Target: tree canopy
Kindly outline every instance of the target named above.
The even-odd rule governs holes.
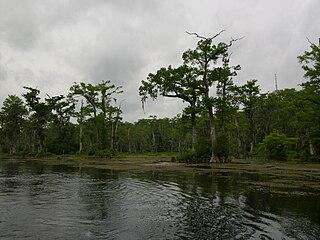
[[[121,97],[123,93],[122,86],[117,86],[110,81],[102,81],[95,84],[83,82],[75,83],[71,86],[67,95],[48,96],[41,98],[40,89],[25,86],[23,96],[9,95],[4,101],[0,113],[0,151],[4,153],[37,156],[44,154],[81,154],[110,157],[117,153],[143,153],[172,152],[181,161],[193,163],[224,162],[229,161],[233,158],[261,158],[278,160],[299,159],[310,161],[320,161],[320,49],[316,44],[310,43],[310,49],[297,57],[304,72],[305,82],[301,83],[301,89],[282,89],[269,92],[263,92],[257,79],[248,79],[243,85],[237,85],[237,75],[241,65],[231,65],[230,49],[238,39],[232,39],[228,42],[218,42],[218,38],[224,30],[211,37],[204,37],[194,33],[188,33],[199,40],[195,46],[182,53],[181,64],[175,67],[169,65],[147,75],[139,87],[139,94],[144,108],[148,99],[156,100],[160,96],[180,99],[188,104],[185,109],[181,109],[173,119],[150,116],[132,123],[122,121]]]

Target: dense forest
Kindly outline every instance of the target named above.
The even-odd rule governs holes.
[[[227,43],[223,42],[215,43],[215,39],[221,32],[210,38],[204,37],[193,33],[189,33],[199,39],[196,48],[185,51],[182,56],[183,64],[177,67],[170,66],[161,68],[155,73],[151,73],[140,83],[139,92],[143,105],[150,99],[155,99],[159,96],[181,99],[189,105],[173,119],[154,116],[131,123],[122,121],[121,103],[117,102],[118,95],[124,94],[121,86],[116,86],[109,81],[103,81],[95,85],[82,82],[71,85],[68,95],[51,96],[41,99],[39,89],[26,86],[22,96],[10,95],[4,100],[0,115],[0,152],[26,156],[39,156],[47,154],[81,154],[108,157],[118,153],[148,153],[171,152],[177,153],[177,160],[192,162],[225,162],[235,158],[259,158],[279,160],[298,159],[309,161],[320,161],[320,47],[310,42],[310,49],[297,58],[305,72],[305,82],[295,89],[284,89],[267,92],[261,92],[258,80],[252,79],[239,87],[232,81],[241,69],[240,65],[230,66],[230,56],[229,50],[239,39],[233,39]]]

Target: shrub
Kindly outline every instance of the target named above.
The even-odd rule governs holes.
[[[108,158],[108,159],[112,158],[116,154],[115,150],[111,149],[103,149],[105,150],[100,150],[96,151],[96,154],[95,155],[101,158]]]
[[[289,151],[291,156],[292,154],[292,149],[297,140],[296,138],[287,138],[285,134],[282,134],[274,132],[265,137],[262,143],[260,143],[258,151],[261,156],[267,159],[276,160],[286,160],[288,159],[288,155]]]
[[[217,141],[214,147],[214,149],[215,153],[218,158],[219,162],[228,162],[230,158],[230,143],[228,135],[226,133],[222,133],[217,136]]]
[[[207,163],[210,161],[211,155],[211,144],[209,139],[207,138],[199,138],[197,143],[195,147],[195,151],[196,152],[192,153],[191,149],[189,149],[178,156],[177,159],[178,162],[195,163]]]

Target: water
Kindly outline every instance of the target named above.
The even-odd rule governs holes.
[[[285,194],[277,194],[270,191],[266,188],[256,188],[246,182],[254,181],[255,176],[236,174],[208,174],[173,172],[149,172],[141,173],[119,172],[89,168],[75,168],[64,165],[52,166],[35,161],[24,161],[20,162],[0,162],[0,239],[319,239],[320,231],[320,194],[305,195]]]

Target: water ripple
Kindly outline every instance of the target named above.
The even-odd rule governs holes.
[[[260,202],[265,203],[259,194],[239,190],[230,186],[234,181],[230,177],[186,175],[160,174],[133,174],[81,169],[81,173],[76,169],[47,169],[41,165],[41,171],[29,169],[33,166],[8,173],[3,163],[0,168],[0,239],[7,239],[317,239],[320,233],[319,225],[312,223],[309,219],[298,214],[284,213],[283,209],[273,204],[274,211],[268,211],[272,207],[260,207]]]

